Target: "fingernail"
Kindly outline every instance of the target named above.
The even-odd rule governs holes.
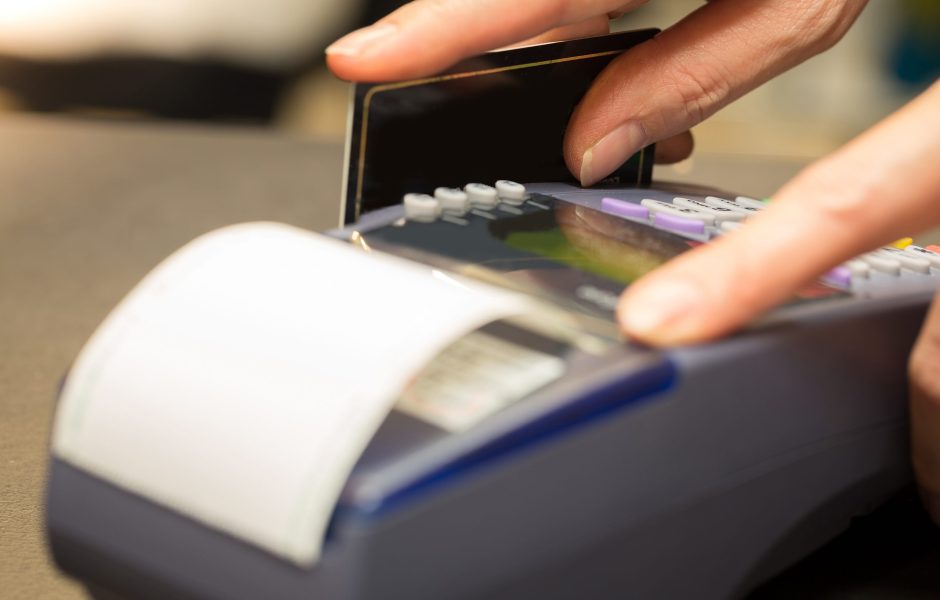
[[[387,38],[398,30],[397,25],[389,23],[375,25],[357,30],[343,37],[326,48],[325,53],[329,55],[337,55],[354,57],[360,55],[380,42]]]
[[[628,121],[604,136],[583,154],[580,175],[581,185],[590,186],[608,176],[644,145],[645,141],[642,128],[636,121]]]
[[[688,335],[689,326],[694,324],[693,316],[702,308],[702,293],[697,287],[684,281],[669,281],[648,284],[637,290],[629,293],[627,298],[618,311],[621,324],[626,333],[646,341],[657,343],[668,343],[676,341]]]

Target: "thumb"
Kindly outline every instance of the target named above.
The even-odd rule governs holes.
[[[565,145],[566,164],[584,185],[591,185],[604,178],[642,147],[686,131],[730,102],[769,79],[828,47],[839,39],[865,5],[861,1],[794,2],[789,0],[766,0],[761,2],[712,2],[694,12],[653,39],[633,48],[615,60],[602,72],[573,115],[569,125]]]

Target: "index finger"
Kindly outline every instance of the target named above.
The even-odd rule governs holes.
[[[581,22],[617,10],[631,10],[648,0],[584,0],[577,2],[562,0],[415,0],[396,10],[373,25],[353,32],[331,45],[326,52],[329,66],[339,77],[359,81],[380,81],[417,78],[439,72],[463,58],[532,38],[552,29]]]
[[[684,255],[630,287],[621,300],[618,313],[622,327],[627,334],[658,346],[696,342],[725,334],[788,297],[836,264],[890,241],[940,222],[940,172],[933,163],[940,150],[940,82],[921,96],[835,154],[809,167],[778,192],[772,205],[739,231]]]

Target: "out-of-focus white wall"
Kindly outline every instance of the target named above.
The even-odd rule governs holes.
[[[279,68],[304,58],[315,48],[321,48],[331,41],[329,37],[347,27],[364,4],[364,0],[0,0],[0,53],[19,57],[49,59],[79,58],[107,53],[133,53],[166,58],[213,58],[264,68]]]

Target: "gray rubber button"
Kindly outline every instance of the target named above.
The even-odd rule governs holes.
[[[525,186],[516,182],[508,180],[498,180],[495,184],[495,188],[497,192],[499,199],[510,204],[521,204],[527,199],[527,194]]]
[[[497,191],[494,187],[480,183],[469,183],[463,188],[467,194],[472,205],[483,208],[491,208],[496,206],[499,201]]]
[[[713,215],[716,222],[720,224],[727,221],[742,221],[747,215],[742,212],[723,207],[712,206],[701,200],[681,197],[677,197],[672,200],[674,205],[701,211]]]
[[[712,196],[705,197],[705,203],[717,207],[721,207],[740,212],[746,215],[753,215],[763,209],[741,203],[737,200],[733,200]]]
[[[430,222],[436,220],[441,213],[441,206],[439,201],[435,198],[427,194],[415,193],[408,193],[403,198],[406,218],[410,220],[422,222]]]
[[[467,193],[458,188],[439,187],[434,190],[434,196],[440,203],[443,212],[451,214],[465,214],[470,208],[470,201]]]
[[[933,267],[940,268],[940,254],[919,246],[909,245],[904,250],[904,251],[925,259],[929,261]]]
[[[760,210],[766,208],[767,204],[757,199],[745,196],[737,196],[735,199],[736,202],[742,205],[747,206]]]
[[[853,277],[867,278],[871,270],[870,266],[864,260],[858,259],[852,259],[844,263],[844,265],[851,273]]]
[[[716,221],[715,216],[698,210],[674,205],[670,203],[653,199],[642,199],[641,204],[649,209],[652,213],[663,214],[688,219],[698,220],[708,225],[713,225]]]
[[[930,274],[930,262],[927,258],[921,257],[897,248],[890,247],[886,247],[876,251],[876,253],[893,259],[899,261],[903,268],[919,273],[926,274]]]
[[[872,252],[859,257],[863,260],[874,270],[891,275],[900,275],[901,264],[899,260],[877,253],[879,252]]]

